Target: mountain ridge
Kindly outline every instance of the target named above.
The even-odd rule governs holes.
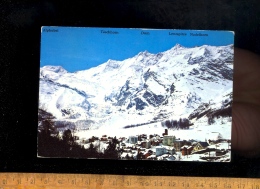
[[[139,53],[133,57],[120,61],[110,59],[106,62],[96,67],[86,70],[70,73],[60,66],[55,69],[55,66],[40,68],[40,85],[39,106],[45,108],[57,117],[58,120],[64,120],[75,123],[78,121],[91,120],[91,125],[87,125],[88,128],[98,128],[110,124],[117,125],[121,124],[122,119],[128,122],[128,125],[139,123],[140,120],[150,122],[162,112],[166,112],[168,118],[182,116],[188,117],[192,112],[202,104],[212,100],[217,104],[221,104],[222,96],[232,92],[233,64],[233,45],[221,46],[213,46],[205,45],[198,47],[189,48],[176,44],[174,47],[166,51],[155,54],[144,51]],[[70,110],[71,115],[64,115],[61,110]],[[73,118],[73,114],[77,114],[76,118]],[[65,99],[62,102],[57,99]]]

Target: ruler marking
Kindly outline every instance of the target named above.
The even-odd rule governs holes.
[[[205,177],[207,178],[199,177],[190,177],[168,176],[146,176],[114,175],[95,175],[91,174],[87,175],[79,174],[63,174],[19,173],[0,173],[0,188],[29,188],[29,187],[37,189],[40,188],[69,188],[73,189],[78,188],[86,189],[99,188],[112,188],[116,189],[123,188],[133,188],[137,189],[142,188],[160,188],[171,189],[169,188],[188,189],[192,188],[199,189],[208,189],[206,188],[215,189],[260,189],[260,179],[238,178],[229,178]]]

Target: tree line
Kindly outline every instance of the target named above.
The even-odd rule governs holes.
[[[167,127],[169,129],[189,129],[189,126],[191,126],[189,119],[185,118],[180,118],[179,120],[173,119],[175,120],[166,120],[161,122],[161,124],[163,127]]]
[[[119,150],[116,147],[118,143],[119,143],[115,136],[108,144],[108,146],[103,152],[99,152],[97,148],[91,142],[88,149],[83,147],[85,146],[76,143],[76,137],[73,136],[73,132],[69,129],[64,130],[61,137],[60,137],[59,133],[54,125],[54,119],[55,117],[51,114],[43,110],[39,110],[38,116],[38,120],[40,124],[38,127],[38,156],[47,157],[70,157],[91,158],[114,159],[118,159]]]

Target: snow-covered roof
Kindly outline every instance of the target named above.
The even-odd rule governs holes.
[[[127,154],[129,158],[130,157],[134,156],[130,153],[123,152],[121,155],[121,158],[123,158],[127,157]]]
[[[198,142],[202,147],[206,147],[210,145],[206,142]]]
[[[189,149],[194,147],[192,146],[185,145],[181,147],[181,149],[185,149],[183,148]]]
[[[147,159],[154,158],[156,158],[156,155],[151,155],[147,157]]]

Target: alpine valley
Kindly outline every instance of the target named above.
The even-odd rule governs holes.
[[[141,128],[142,132],[148,132],[148,128],[152,125],[163,130],[164,124],[167,120],[178,120],[181,118],[187,118],[192,126],[194,139],[200,138],[203,142],[205,137],[195,133],[195,128],[210,127],[214,127],[213,131],[221,131],[221,125],[227,127],[227,134],[223,133],[224,138],[231,138],[231,119],[226,116],[231,111],[232,105],[233,69],[233,58],[234,52],[233,45],[221,46],[212,46],[206,45],[189,48],[176,44],[174,47],[164,52],[153,54],[145,51],[122,61],[110,60],[98,66],[85,70],[70,73],[60,66],[45,66],[40,68],[39,108],[51,113],[55,118],[57,127],[62,125],[68,127],[75,127],[77,131],[94,131],[101,130],[109,132],[116,132],[117,129],[128,131],[126,130]]]

